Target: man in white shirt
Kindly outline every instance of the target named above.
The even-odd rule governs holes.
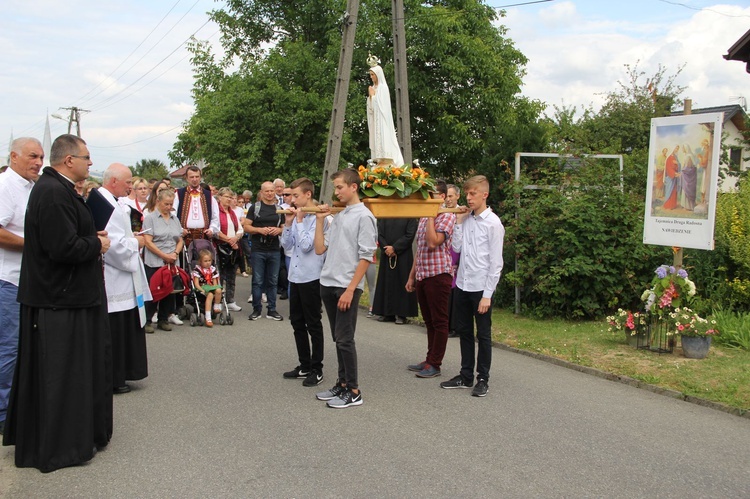
[[[28,198],[35,181],[38,179],[44,156],[42,145],[36,138],[23,137],[12,141],[9,167],[0,177],[0,435],[3,432],[9,397],[17,356],[20,306],[17,300],[17,295],[24,240],[24,220]]]
[[[452,240],[452,249],[460,255],[456,281],[457,293],[455,298],[456,330],[460,337],[461,357],[461,370],[459,375],[441,384],[444,389],[469,388],[474,385],[475,354],[473,324],[476,320],[476,334],[478,349],[476,356],[476,375],[477,383],[472,392],[472,396],[483,397],[487,394],[492,354],[491,333],[491,319],[492,297],[502,272],[504,228],[499,218],[486,204],[489,193],[489,183],[484,176],[479,175],[470,178],[465,182],[464,187],[468,207],[458,214]]]

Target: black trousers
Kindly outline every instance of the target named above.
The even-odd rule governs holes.
[[[336,287],[321,286],[321,297],[328,316],[333,339],[336,345],[338,364],[338,379],[340,383],[345,383],[349,389],[358,389],[357,364],[357,356],[354,336],[358,312],[358,304],[363,290],[356,289],[349,309],[345,311],[338,310],[338,302],[345,289]]]
[[[492,304],[489,311],[480,315],[477,310],[483,291],[469,292],[456,288],[454,305],[456,324],[456,331],[460,337],[461,363],[461,376],[467,381],[474,381],[475,356],[474,323],[476,321],[476,335],[478,348],[476,352],[476,365],[477,379],[488,381],[492,357],[491,330],[491,320]]]
[[[324,339],[322,321],[322,309],[319,279],[305,283],[290,283],[290,321],[292,326],[300,365],[304,371],[316,370],[322,373],[324,353]]]

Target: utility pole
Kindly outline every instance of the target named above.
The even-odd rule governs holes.
[[[673,261],[673,265],[677,270],[681,269],[683,265],[683,248],[673,247],[674,256]],[[692,99],[685,99],[683,109],[683,115],[692,115]],[[713,134],[710,135],[713,137]]]
[[[81,138],[80,117],[81,113],[91,112],[88,110],[81,109],[74,106],[72,107],[63,107],[59,109],[69,110],[70,114],[68,120],[68,134],[71,134],[73,122],[77,123],[76,124],[76,135]]]
[[[324,166],[319,199],[325,203],[329,203],[332,195],[331,188],[330,175],[338,169],[349,86],[356,28],[359,6],[359,0],[348,0],[347,9],[343,18],[343,27],[342,42],[331,118],[331,122],[327,144],[326,158]]]
[[[401,146],[402,154],[405,164],[410,165],[412,160],[412,155],[410,121],[410,115],[406,53],[406,43],[404,17],[404,0],[392,0],[392,15],[394,48],[394,79],[398,141]]]

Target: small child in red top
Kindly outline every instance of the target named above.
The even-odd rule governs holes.
[[[218,271],[213,264],[213,258],[211,253],[208,249],[204,249],[199,252],[198,266],[197,264],[192,273],[194,285],[197,291],[206,296],[205,305],[205,325],[208,327],[213,327],[211,312],[213,303],[213,313],[218,315],[221,311],[221,299],[222,287],[220,284]]]

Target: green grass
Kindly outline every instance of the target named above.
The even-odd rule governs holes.
[[[559,320],[540,320],[515,316],[512,312],[497,309],[493,313],[493,340],[518,348],[536,352],[615,374],[627,376],[654,385],[679,391],[685,394],[702,398],[745,410],[750,410],[750,351],[713,344],[707,359],[697,360],[684,358],[678,345],[673,354],[658,354],[643,350],[637,350],[629,346],[624,335],[614,335],[608,332],[605,322],[571,322]]]

